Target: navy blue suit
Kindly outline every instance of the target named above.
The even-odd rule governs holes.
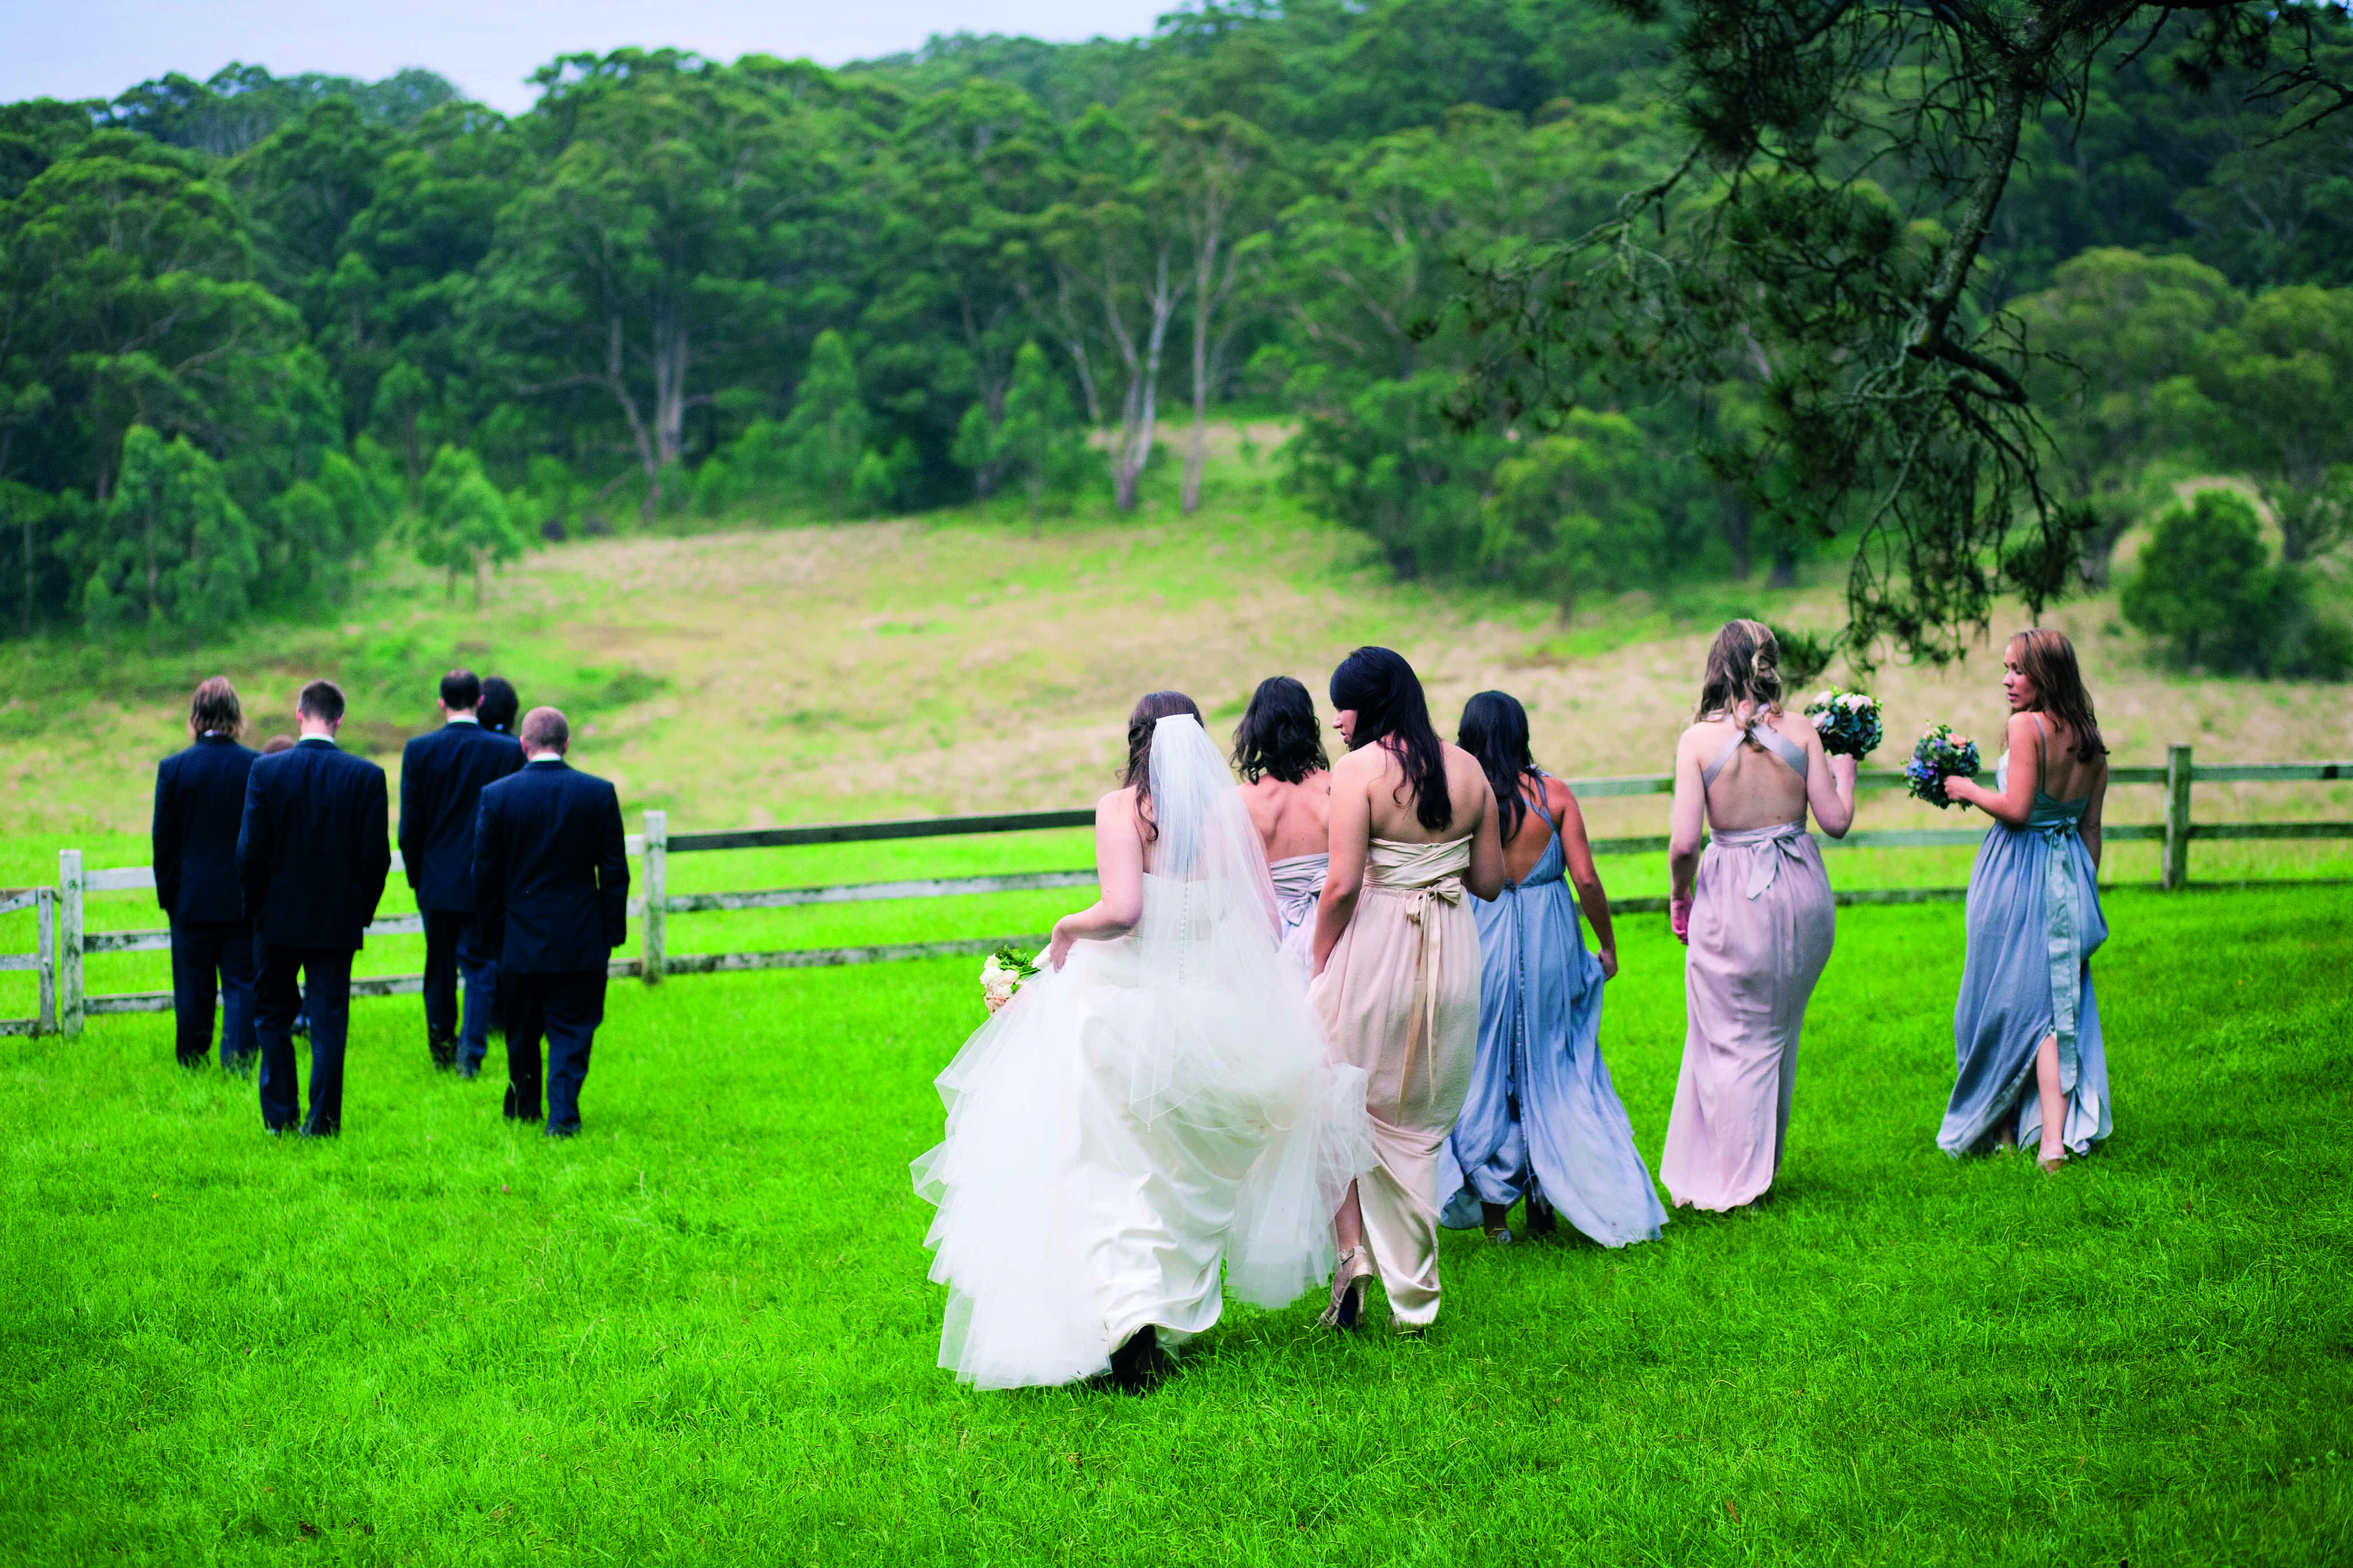
[[[177,1058],[182,1066],[200,1066],[211,1052],[216,978],[222,1015],[221,1065],[234,1068],[249,1059],[257,1047],[253,1026],[254,950],[237,873],[237,843],[250,769],[258,754],[224,733],[201,735],[190,747],[164,760],[158,766],[152,830],[153,859],[159,903],[170,921]]]
[[[298,1087],[290,1030],[298,1013],[307,1013],[311,1026],[311,1087],[304,1132],[322,1136],[339,1131],[352,962],[382,895],[390,863],[387,788],[383,769],[320,738],[305,738],[290,751],[256,760],[250,773],[237,853],[247,912],[254,923],[259,963],[255,1020],[261,1051],[260,1100],[265,1126],[276,1131],[294,1123]]]
[[[515,772],[524,764],[517,741],[466,720],[453,720],[442,728],[410,740],[404,750],[398,838],[405,871],[425,924],[426,952],[423,994],[429,1051],[437,1067],[457,1066],[467,1078],[474,1076],[486,1054],[497,973],[474,932],[473,838],[481,789]],[[459,1027],[458,982],[462,972],[465,995],[462,1037]]]
[[[625,941],[628,874],[622,819],[614,785],[553,759],[532,762],[522,772],[482,789],[475,836],[474,886],[478,929],[498,957],[510,1071],[505,1110],[510,1119],[535,1120],[541,1100],[540,1038],[547,1038],[546,1131],[552,1136],[570,1135],[580,1127],[579,1102],[596,1026],[602,1020],[609,953]]]

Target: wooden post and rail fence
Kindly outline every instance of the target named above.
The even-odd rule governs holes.
[[[666,812],[646,811],[641,834],[628,836],[628,854],[642,867],[628,912],[640,921],[640,957],[613,962],[610,973],[658,984],[666,976],[767,969],[828,966],[988,952],[1006,944],[1043,944],[1043,934],[1025,934],[860,947],[672,954],[667,943],[669,915],[1088,887],[1095,882],[1092,868],[675,895],[668,891],[668,857],[673,855],[1091,826],[1093,811],[1081,809],[784,827],[669,834]],[[81,850],[65,849],[56,887],[0,889],[0,915],[33,910],[37,923],[34,952],[0,955],[0,972],[35,972],[39,979],[37,1016],[0,1020],[0,1035],[79,1034],[91,1015],[170,1010],[170,992],[89,994],[83,965],[87,955],[169,951],[169,930],[87,932],[83,905],[90,892],[153,889],[153,867],[85,869]],[[2190,745],[2173,745],[2164,766],[2111,767],[2111,785],[2162,785],[2166,791],[2163,824],[2105,826],[2105,842],[2161,842],[2161,889],[2187,889],[2191,841],[2353,838],[2353,821],[2193,823],[2191,784],[2308,782],[2353,779],[2353,761],[2195,765]],[[1912,848],[1974,845],[1985,830],[1978,827],[1852,832],[1826,848]],[[1581,799],[1672,793],[1672,773],[1567,781]],[[1844,890],[1834,895],[1841,905],[1959,901],[1965,887]],[[353,996],[406,995],[421,990],[422,975],[354,977]],[[1669,839],[1662,835],[1594,839],[1596,855],[1663,853]],[[367,929],[378,935],[422,933],[421,915],[380,918]],[[1613,914],[1661,912],[1667,900],[1656,897],[1612,900]],[[1900,770],[1864,770],[1858,789],[1902,788]],[[2245,886],[2295,886],[2300,879],[2280,879]]]

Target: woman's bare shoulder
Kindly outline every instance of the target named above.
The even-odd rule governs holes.
[[[1125,786],[1107,793],[1097,800],[1095,809],[1099,822],[1108,815],[1114,818],[1124,817],[1133,819],[1135,810],[1135,789],[1132,786]]]

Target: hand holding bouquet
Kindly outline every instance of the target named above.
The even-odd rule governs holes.
[[[1803,711],[1816,728],[1827,753],[1861,759],[1877,747],[1884,733],[1878,700],[1860,691],[1833,688],[1821,692]]]
[[[1949,725],[1939,724],[1929,727],[1916,744],[1912,760],[1904,768],[1910,795],[1942,808],[1957,804],[1947,795],[1946,782],[1952,777],[1974,778],[1980,770],[1980,758],[1975,742],[1967,738],[1954,735]]]
[[[997,950],[985,960],[980,975],[986,1006],[989,1014],[994,1015],[1012,999],[1023,984],[1039,972],[1034,961],[1035,954],[1025,955],[1007,946]]]

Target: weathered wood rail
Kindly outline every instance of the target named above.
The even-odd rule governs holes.
[[[892,944],[730,952],[671,953],[668,942],[669,916],[1092,887],[1092,868],[685,894],[667,891],[670,855],[1060,829],[1092,826],[1092,809],[1062,810],[670,834],[664,811],[646,811],[643,832],[627,838],[627,853],[641,867],[628,914],[640,922],[640,957],[612,962],[609,973],[657,984],[667,976],[848,964],[986,952],[1002,945],[1043,943],[1036,933]],[[57,887],[0,890],[0,915],[37,910],[37,951],[0,956],[0,972],[34,971],[40,977],[37,1016],[0,1020],[0,1035],[78,1034],[91,1015],[169,1010],[170,992],[86,994],[83,963],[88,955],[169,951],[168,929],[86,932],[83,903],[91,892],[153,889],[153,867],[84,869],[80,850],[62,850]],[[2174,745],[2164,766],[2112,767],[2111,785],[2162,785],[2166,792],[2163,823],[2106,826],[2105,841],[2161,843],[2161,889],[2189,887],[2189,846],[2195,841],[2353,839],[2353,821],[2195,823],[2190,813],[2192,784],[2353,781],[2353,761],[2195,765],[2190,745]],[[1859,831],[1821,842],[1827,850],[1974,846],[1984,837],[1981,826],[1955,828]],[[1581,799],[1672,794],[1672,774],[1643,774],[1568,781]],[[1960,900],[1965,887],[1855,889],[1834,894],[1841,906]],[[353,996],[406,995],[422,990],[422,975],[354,977]],[[1669,838],[1653,835],[1594,839],[1596,855],[1662,854]],[[382,918],[368,927],[372,935],[421,934],[422,917],[408,915]],[[1905,779],[1899,770],[1873,769],[1858,775],[1859,790],[1901,789]],[[1612,900],[1614,914],[1661,912],[1663,897]],[[2255,883],[2212,886],[2295,885],[2296,879]]]

